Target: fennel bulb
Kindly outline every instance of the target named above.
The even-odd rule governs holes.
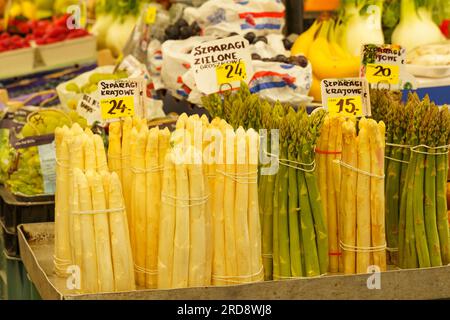
[[[344,6],[340,20],[342,23],[339,27],[338,34],[338,38],[341,46],[353,56],[359,56],[363,45],[366,44],[384,44],[384,36],[382,28],[382,22],[383,0],[345,0],[342,1]]]
[[[108,29],[113,22],[114,18],[112,14],[103,14],[97,17],[97,19],[91,30],[93,35],[94,34],[97,38],[98,49],[102,49],[106,48],[106,41],[108,30]]]
[[[133,15],[127,15],[127,16],[116,18],[110,26],[107,32],[106,41],[106,45],[112,52],[115,57],[117,57],[121,54],[123,49],[131,35],[137,21],[137,17]]]
[[[401,0],[401,13],[400,22],[395,29],[392,36],[392,42],[402,46],[408,51],[420,46],[427,44],[440,42],[445,40],[445,39],[438,26],[433,22],[431,10],[429,6],[421,6],[417,5],[417,0]]]

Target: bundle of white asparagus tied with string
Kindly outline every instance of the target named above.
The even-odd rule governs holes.
[[[67,277],[68,267],[76,267],[75,277],[81,277],[80,287],[75,287],[79,293],[90,293],[135,290],[133,266],[126,214],[120,180],[117,174],[109,172],[102,138],[89,130],[83,131],[76,123],[70,129],[66,127],[58,128],[55,133],[57,160],[57,183],[56,202],[55,206],[58,212],[55,224],[55,272],[60,276]]]
[[[386,271],[386,253],[384,205],[384,166],[385,126],[383,122],[378,123],[371,119],[360,118],[357,126],[356,119],[347,119],[335,116],[327,116],[317,147],[318,179],[327,219],[329,236],[330,260],[329,271],[349,274],[370,272],[370,266],[376,266],[382,271]]]
[[[261,249],[261,228],[259,222],[257,184],[258,149],[259,135],[253,130],[246,131],[242,129],[235,131],[224,121],[216,119],[210,123],[207,118],[196,115],[189,117],[183,113],[177,123],[177,130],[171,134],[165,129],[137,127],[130,129],[130,173],[123,173],[122,180],[130,178],[129,196],[130,200],[130,228],[135,262],[136,280],[139,287],[154,288],[178,288],[199,286],[236,284],[263,280]],[[123,166],[125,131],[132,127],[132,121],[128,119],[120,126],[120,122],[110,126],[110,168],[114,171]],[[113,165],[113,160],[122,159],[122,165]]]

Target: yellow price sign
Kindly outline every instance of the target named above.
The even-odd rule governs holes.
[[[367,80],[370,84],[387,83],[393,85],[398,85],[400,80],[400,68],[398,65],[378,64],[367,64],[366,71],[366,76]]]
[[[156,19],[157,10],[156,7],[152,7],[154,6],[147,8],[146,17],[146,23],[150,25],[155,23]]]
[[[230,63],[226,63],[221,65],[216,68],[217,82],[219,86],[221,85],[238,81],[245,81],[247,76],[246,75],[246,67],[244,61],[240,60],[241,61]]]
[[[106,120],[109,119],[113,119],[131,116],[135,115],[134,96],[125,96],[123,97],[106,98],[100,100],[100,107],[101,111],[102,119]]]
[[[328,110],[330,114],[335,114],[345,116],[363,116],[363,109],[362,100],[361,96],[351,96],[349,97],[332,97],[328,98]]]

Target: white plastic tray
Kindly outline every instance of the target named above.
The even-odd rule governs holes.
[[[443,78],[450,77],[450,67],[448,66],[427,66],[419,65],[407,64],[406,66],[406,70],[411,74],[417,77],[436,78]]]
[[[85,37],[63,41],[52,44],[37,46],[43,61],[46,66],[55,66],[63,64],[75,63],[90,60],[95,61],[97,56],[96,43],[96,37],[92,36],[85,36]]]
[[[24,48],[22,49],[13,50],[0,53],[0,78],[5,78],[19,74],[26,73],[30,73],[33,71],[34,63],[34,48]]]

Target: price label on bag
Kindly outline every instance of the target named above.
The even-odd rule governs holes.
[[[243,61],[234,62],[221,65],[216,68],[217,82],[219,86],[232,82],[241,81],[245,81],[246,77],[246,67]]]
[[[124,96],[126,97],[112,98],[108,98],[100,100],[100,106],[102,114],[102,118],[106,120],[127,117],[131,117],[135,115],[134,98],[133,96]]]
[[[241,36],[233,36],[227,38],[205,42],[193,48],[191,54],[191,65],[193,70],[195,83],[200,91],[206,94],[210,94],[240,87],[241,81],[248,83],[253,76],[253,69],[251,61],[251,53],[249,47],[249,42]]]
[[[145,79],[137,79],[104,80],[99,82],[100,103],[101,117],[102,119],[108,121],[114,119],[118,119],[131,116],[145,117],[145,104],[144,100],[145,90]]]
[[[362,47],[360,76],[367,79],[370,86],[374,88],[396,90],[401,89],[404,76],[404,68],[406,57],[406,50],[400,46],[396,45],[379,45],[367,44]]]
[[[324,79],[321,84],[322,94],[322,100],[324,104],[324,108],[331,114],[349,117],[355,117],[370,116],[371,114],[369,90],[367,80],[360,78],[349,78],[347,79]]]

